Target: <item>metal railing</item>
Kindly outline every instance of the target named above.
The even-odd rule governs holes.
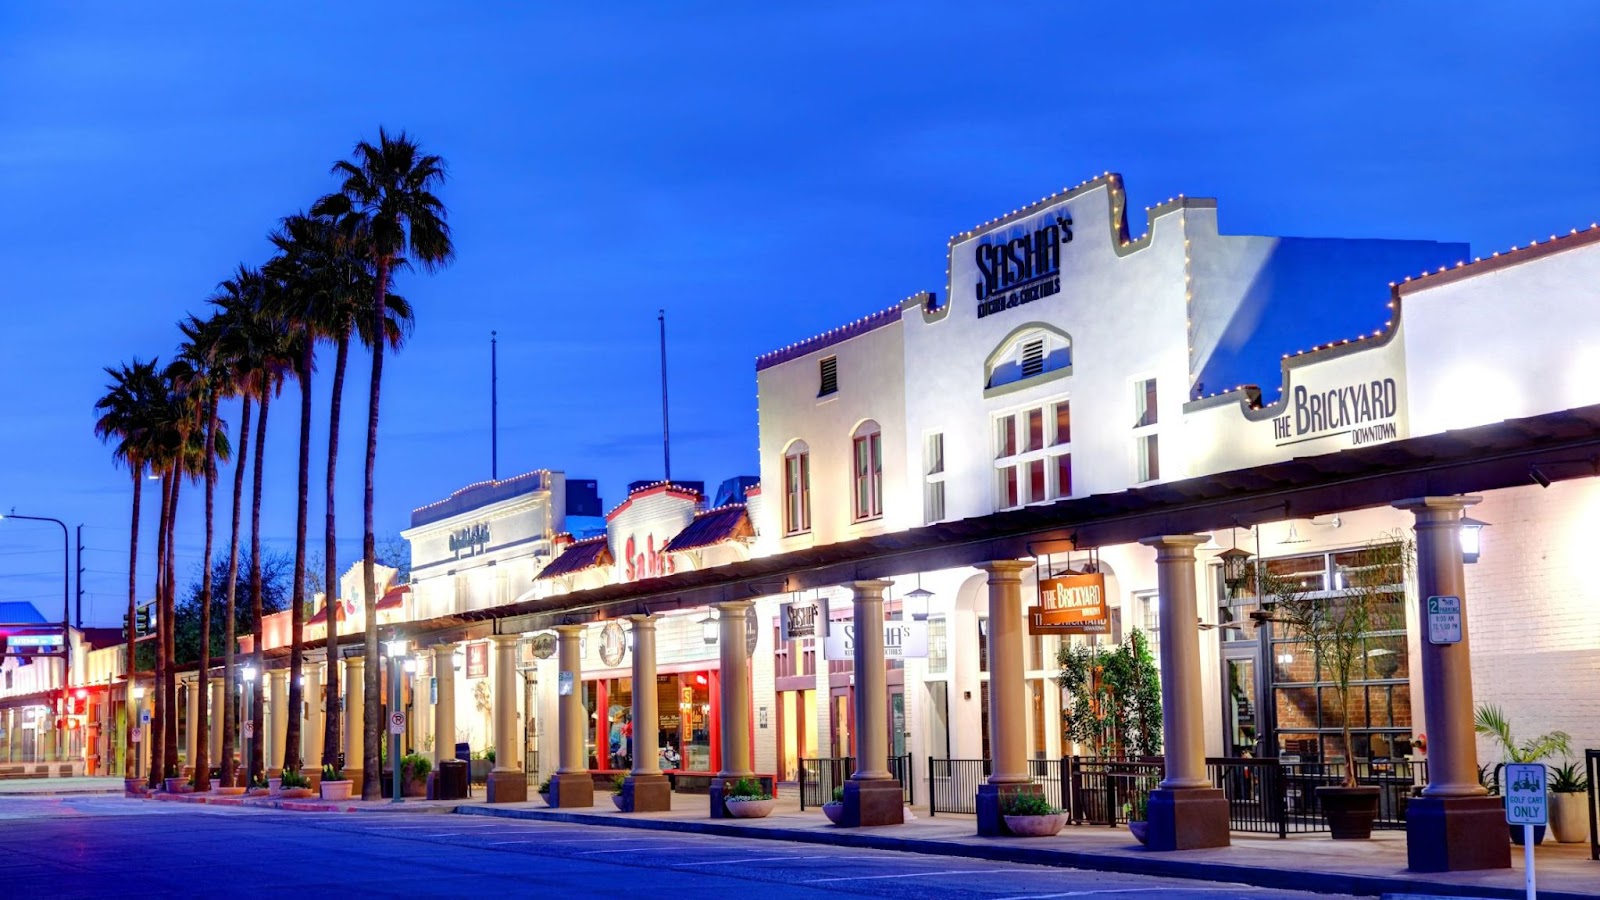
[[[978,787],[990,774],[991,765],[988,759],[941,759],[929,757],[929,801],[930,817],[941,812],[952,813],[976,814],[976,795]]]
[[[814,808],[831,801],[835,788],[843,786],[855,769],[855,759],[851,757],[799,759],[799,790],[801,809]],[[901,785],[905,804],[912,804],[914,797],[914,780],[912,776],[911,757],[907,755],[888,758],[889,771]]]
[[[1162,779],[1163,765],[1159,759],[1140,759],[1136,760],[1069,757],[1065,760],[1070,789],[1068,799],[1061,807],[1069,812],[1072,824],[1115,826],[1128,821],[1130,808],[1135,807]]]
[[[1588,786],[1588,818],[1592,860],[1600,860],[1600,750],[1590,749],[1585,751]]]

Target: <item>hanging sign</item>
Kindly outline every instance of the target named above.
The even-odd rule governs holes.
[[[1454,644],[1462,641],[1461,611],[1461,602],[1458,596],[1431,596],[1427,598],[1428,620],[1428,635],[1430,644]]]
[[[550,633],[535,634],[530,642],[532,655],[538,659],[548,659],[554,656],[557,650],[557,639],[555,635]]]
[[[466,650],[466,678],[471,679],[482,678],[488,675],[488,646],[487,642],[468,643]]]
[[[813,639],[826,632],[828,619],[828,604],[826,598],[819,596],[809,600],[788,602],[780,605],[780,640],[784,642],[803,639]]]
[[[745,638],[747,657],[752,657],[758,642],[759,632],[759,619],[753,604],[747,608],[745,616],[746,633]]]
[[[928,654],[927,623],[923,621],[905,620],[891,620],[884,623],[884,659],[926,658]],[[824,659],[829,660],[853,660],[855,632],[853,621],[832,622],[824,641]]]
[[[626,648],[626,638],[620,623],[614,620],[607,623],[601,630],[599,646],[600,657],[603,664],[608,667],[614,667],[620,664],[624,656]]]
[[[1041,579],[1038,586],[1039,604],[1028,608],[1028,634],[1033,635],[1058,634],[1106,634],[1110,632],[1110,618],[1106,599],[1103,573]]]

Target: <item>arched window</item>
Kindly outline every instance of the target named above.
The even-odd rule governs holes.
[[[864,421],[857,426],[852,435],[852,473],[853,519],[858,522],[882,517],[882,461],[881,430],[877,422],[869,419]]]
[[[1072,364],[1072,339],[1064,331],[1043,323],[1029,323],[1011,332],[986,359],[985,388],[987,394],[1003,392],[1018,386],[1070,375]]]
[[[789,536],[810,531],[809,486],[810,471],[808,446],[803,440],[794,440],[784,451],[784,533]]]

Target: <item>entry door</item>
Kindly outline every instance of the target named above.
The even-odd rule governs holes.
[[[903,687],[891,687],[889,695],[889,714],[888,718],[889,736],[888,746],[890,758],[897,758],[907,755],[907,726],[905,696]]]
[[[1231,757],[1259,756],[1261,751],[1260,716],[1257,673],[1258,669],[1258,653],[1256,648],[1225,649],[1223,663],[1223,718],[1225,755]]]
[[[831,755],[836,758],[848,758],[854,756],[853,734],[852,735],[854,691],[853,687],[835,687],[830,690],[830,717],[832,725]]]

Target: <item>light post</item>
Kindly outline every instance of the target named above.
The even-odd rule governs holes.
[[[61,625],[62,629],[62,672],[61,695],[64,700],[70,687],[71,647],[69,633],[70,611],[70,540],[67,524],[57,518],[22,515],[13,513],[0,515],[0,520],[10,519],[54,523],[61,528],[63,540],[63,601]]]
[[[392,771],[392,802],[398,803],[402,802],[400,750],[400,735],[394,724],[394,718],[400,711],[400,677],[401,662],[408,648],[408,642],[402,638],[385,642],[389,660],[390,700],[389,709],[390,714],[389,733],[389,759]]]
[[[244,686],[243,716],[244,720],[244,746],[247,790],[255,786],[254,773],[251,769],[253,757],[252,753],[254,721],[250,714],[253,707],[253,693],[257,671],[253,665],[246,663],[241,670]]]

